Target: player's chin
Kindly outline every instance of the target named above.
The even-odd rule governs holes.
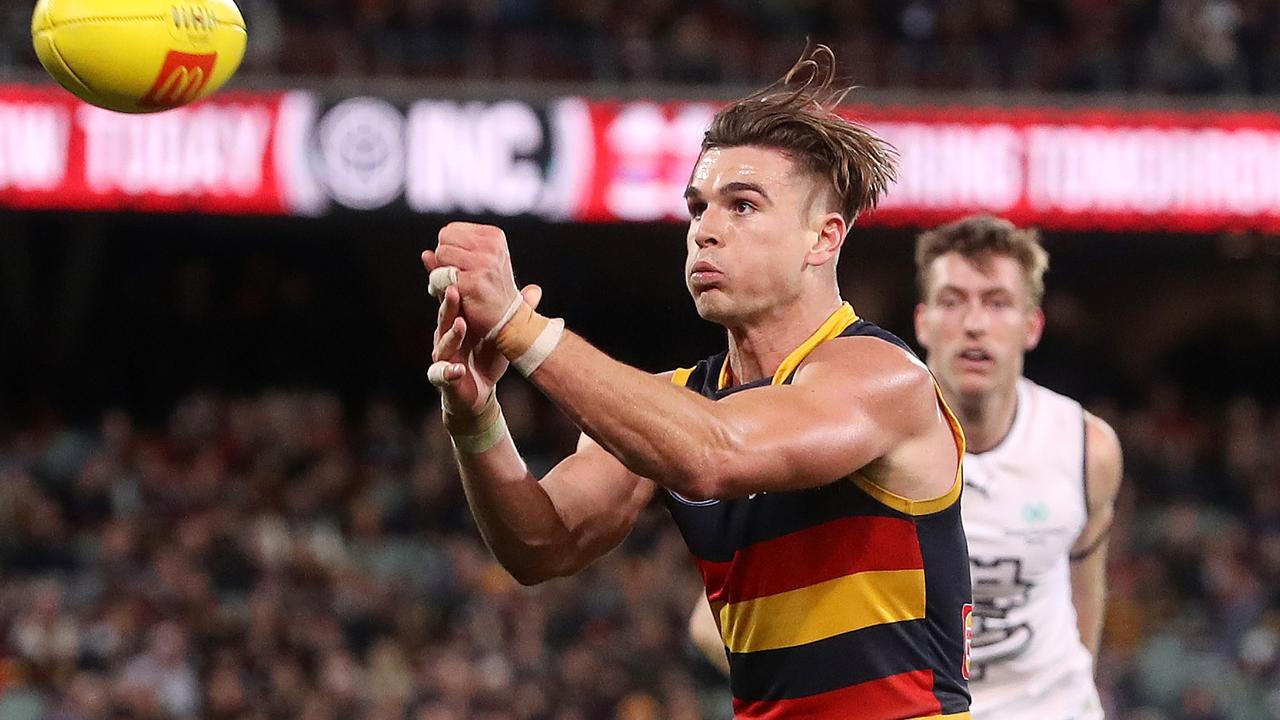
[[[953,379],[954,390],[963,397],[974,399],[979,399],[993,392],[997,384],[994,374],[971,372],[963,372]]]
[[[708,321],[722,324],[733,319],[736,315],[734,305],[726,294],[718,288],[691,290],[696,309],[700,317]]]

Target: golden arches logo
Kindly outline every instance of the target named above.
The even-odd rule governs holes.
[[[196,98],[207,84],[212,74],[217,55],[213,53],[200,55],[170,51],[150,91],[139,102],[140,106],[146,108],[169,108],[187,104]]]

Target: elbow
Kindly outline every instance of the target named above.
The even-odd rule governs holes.
[[[528,588],[559,578],[566,578],[582,569],[580,561],[567,547],[559,546],[525,547],[519,559],[509,559],[502,561],[502,567],[518,583]]]
[[[563,563],[555,562],[554,554],[548,553],[540,553],[534,548],[525,548],[515,557],[509,556],[505,557],[494,555],[504,570],[521,586],[531,587],[571,573],[566,570]]]
[[[522,586],[527,587],[533,587],[554,578],[553,574],[522,568],[515,568],[507,567],[507,571],[516,582]]]
[[[521,564],[509,563],[503,563],[503,567],[512,578],[521,586],[532,587],[564,575],[556,569],[545,564],[537,564],[525,563]]]
[[[743,452],[728,450],[713,450],[701,453],[696,458],[682,466],[671,480],[670,487],[686,499],[695,502],[735,497],[735,488],[740,486],[738,469],[742,466]]]

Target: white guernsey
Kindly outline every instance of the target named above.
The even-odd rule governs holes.
[[[970,680],[975,718],[1102,718],[1102,713],[1093,681],[1093,658],[1081,641],[1072,597],[1070,555],[1088,519],[1085,467],[1085,414],[1079,403],[1022,378],[1017,381],[1017,404],[1012,427],[996,447],[981,453],[967,453],[964,459],[965,489],[961,511],[970,554],[974,607]]]
[[[1048,258],[1034,231],[1018,229],[1004,220],[982,216],[967,218],[920,235],[916,258],[921,297],[915,316],[917,338],[927,350],[927,362],[960,420],[968,440],[962,513],[970,557],[973,600],[970,679],[973,720],[1099,720],[1103,715],[1093,677],[1094,658],[1100,643],[1105,602],[1107,545],[1121,473],[1121,451],[1112,428],[1071,400],[1022,377],[1024,354],[1038,345],[1045,321],[1040,307]]]

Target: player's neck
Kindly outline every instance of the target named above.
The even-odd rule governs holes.
[[[743,384],[772,376],[785,359],[806,340],[841,306],[842,300],[838,295],[809,303],[799,302],[781,310],[765,314],[739,326],[727,327],[729,345],[728,360],[733,384]]]
[[[1001,443],[1011,430],[1017,411],[1017,396],[1016,383],[976,398],[961,398],[954,408],[964,429],[967,451],[971,453],[981,453],[993,449]]]

